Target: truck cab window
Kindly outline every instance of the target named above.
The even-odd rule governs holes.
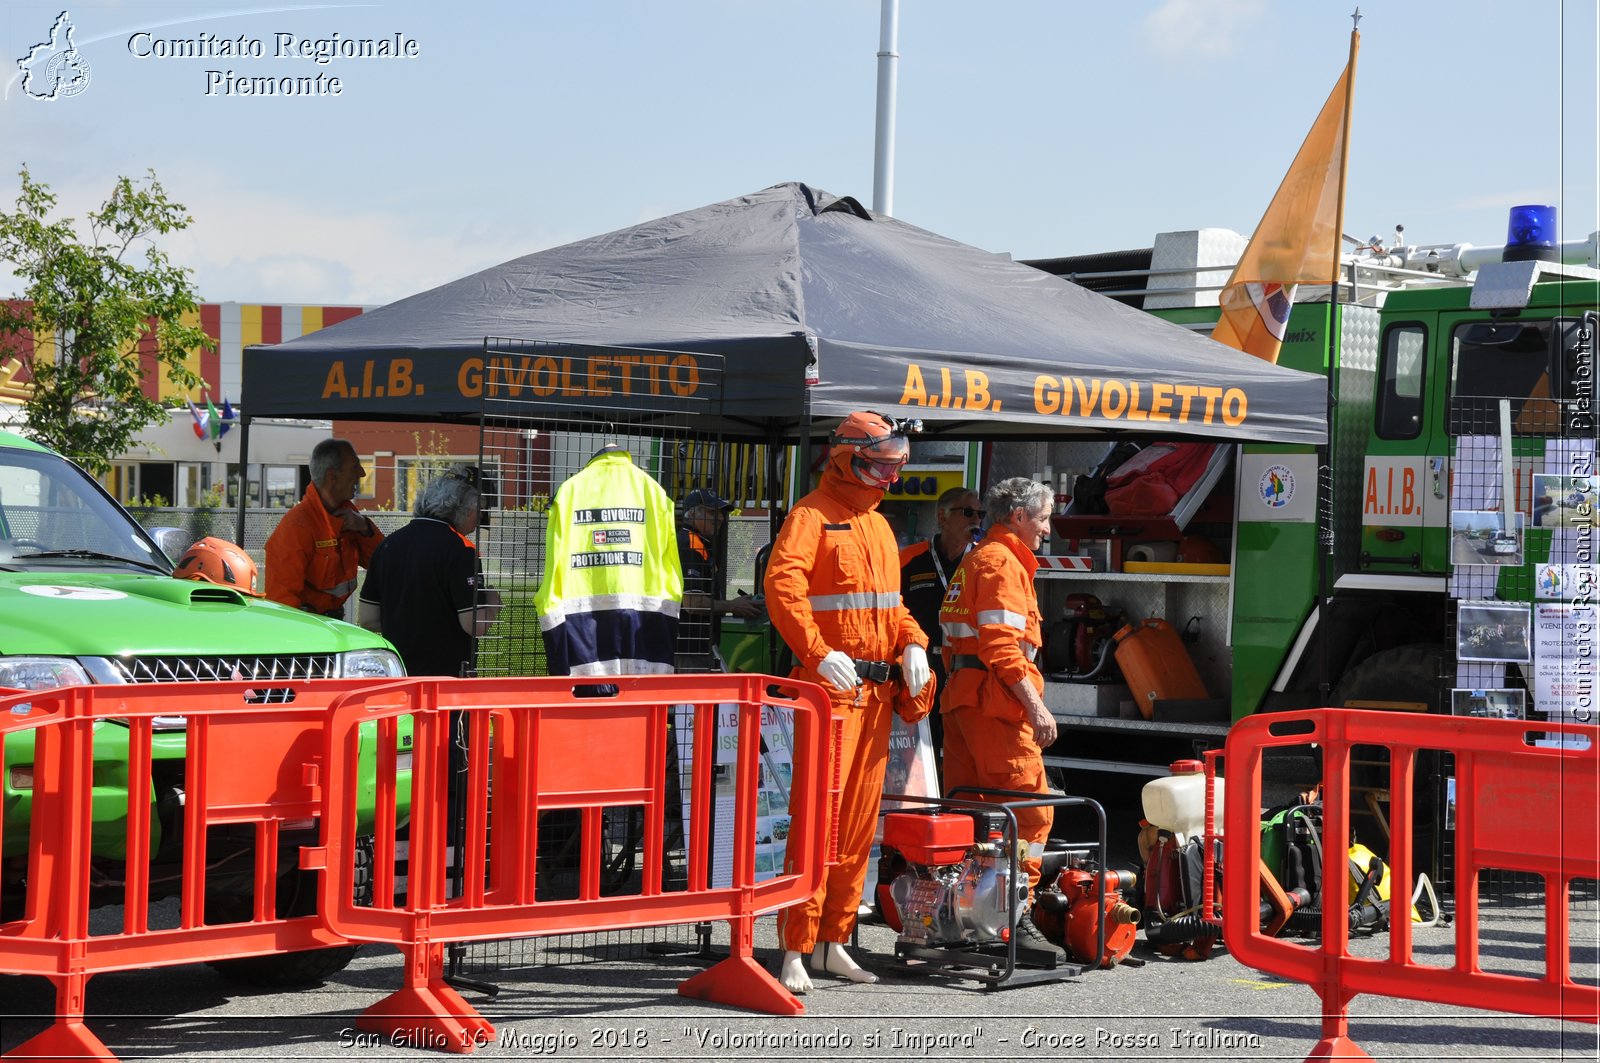
[[[1523,322],[1514,320],[1468,322],[1457,327],[1451,339],[1451,380],[1449,430],[1452,435],[1495,434],[1499,429],[1498,399],[1509,397],[1513,430],[1518,435],[1552,434],[1561,430],[1559,378],[1552,375],[1553,335],[1561,335],[1563,324],[1546,321]]]
[[[1402,323],[1392,327],[1385,333],[1375,423],[1377,436],[1386,439],[1412,439],[1420,434],[1422,422],[1425,371],[1426,331],[1420,324]]]

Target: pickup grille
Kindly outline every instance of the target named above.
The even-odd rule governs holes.
[[[287,681],[338,677],[338,662],[336,654],[242,657],[197,657],[193,656],[117,658],[114,663],[127,683],[140,683],[238,681]]]

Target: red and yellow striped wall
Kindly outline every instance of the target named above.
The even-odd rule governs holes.
[[[241,402],[242,352],[246,346],[284,342],[361,314],[365,308],[357,306],[291,304],[249,304],[228,302],[201,304],[197,313],[185,316],[184,325],[198,325],[216,344],[214,351],[191,350],[185,362],[202,379],[203,385],[188,392],[169,383],[156,365],[154,336],[148,334],[137,343],[144,375],[143,390],[147,396],[171,406],[181,406],[185,399]],[[0,401],[23,401],[30,373],[15,355],[26,352],[39,360],[54,360],[57,351],[51,334],[21,334],[7,350],[0,350]]]

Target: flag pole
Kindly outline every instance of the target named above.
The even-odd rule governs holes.
[[[1332,436],[1336,404],[1336,383],[1342,358],[1344,328],[1339,312],[1342,264],[1343,224],[1356,64],[1359,47],[1359,22],[1362,17],[1358,6],[1352,14],[1353,22],[1345,81],[1345,96],[1341,135],[1341,154],[1334,228],[1330,320],[1338,352],[1338,365],[1330,352],[1327,368],[1326,417],[1329,439],[1318,446],[1318,464],[1330,472],[1323,481],[1326,492],[1326,505],[1321,507],[1319,535],[1324,554],[1318,562],[1319,624],[1327,622],[1331,611],[1331,571],[1336,547],[1333,523]],[[1332,684],[1329,638],[1319,638],[1319,686],[1326,700],[1331,696]],[[1352,265],[1352,301],[1358,301],[1355,269]]]
[[[1345,83],[1345,100],[1341,134],[1341,154],[1334,229],[1334,257],[1332,275],[1335,279],[1332,297],[1333,303],[1338,304],[1339,279],[1342,265],[1343,225],[1347,171],[1350,152],[1350,131],[1353,107],[1353,94],[1360,37],[1358,26],[1362,16],[1358,6],[1352,16],[1353,23]]]

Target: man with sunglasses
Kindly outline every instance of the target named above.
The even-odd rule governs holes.
[[[952,575],[974,542],[984,515],[975,492],[964,484],[945,491],[936,502],[936,533],[932,537],[906,547],[900,551],[901,585],[903,601],[920,627],[929,636],[931,665],[939,690],[944,688],[946,678],[941,654],[937,652],[943,643],[939,612]],[[941,714],[934,712],[929,717],[931,737],[941,788],[943,784],[943,726]]]

